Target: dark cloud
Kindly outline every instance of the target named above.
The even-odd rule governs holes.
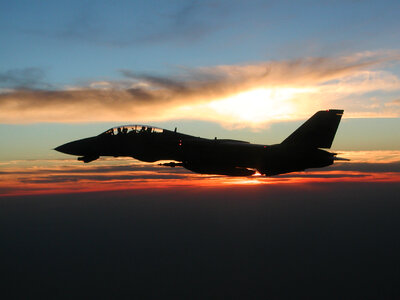
[[[51,172],[55,174],[64,173],[102,173],[125,172],[142,172],[146,171],[150,172],[167,173],[193,173],[181,167],[172,168],[161,166],[157,164],[135,164],[131,165],[107,166],[80,167],[61,169],[44,169],[16,172],[14,170],[7,173],[23,174],[38,174]],[[400,162],[384,163],[356,163],[358,162],[340,163],[336,163],[325,170],[331,171],[350,171],[368,173],[397,172],[400,173]],[[339,176],[351,176],[350,174],[344,173]],[[337,176],[334,174],[325,175],[331,177]],[[296,173],[296,176],[304,176],[300,173]],[[318,171],[318,169],[310,169],[310,171]],[[317,175],[310,175],[313,176],[324,176],[319,174]],[[4,170],[1,174],[7,174]],[[294,175],[288,175],[289,177]]]
[[[223,20],[226,18],[230,11],[230,6],[222,2],[216,1],[198,1],[194,0],[184,2],[182,7],[175,12],[170,14],[158,14],[162,21],[161,25],[150,27],[138,34],[134,34],[131,40],[125,41],[124,45],[135,44],[143,44],[169,42],[171,41],[185,43],[192,43],[197,41],[216,31],[220,30],[223,26]]]
[[[397,99],[390,102],[384,104],[387,106],[400,106],[400,99]]]
[[[184,168],[173,168],[162,166],[157,165],[159,164],[133,164],[131,165],[101,166],[93,166],[88,165],[71,167],[51,168],[47,168],[21,169],[17,170],[13,169],[8,171],[0,171],[0,174],[6,175],[9,174],[33,175],[48,174],[85,174],[102,173],[111,174],[116,172],[121,173],[127,173],[131,174],[137,172],[146,172],[169,173],[192,173]]]
[[[149,92],[145,89],[141,88],[128,88],[126,91],[134,98],[139,102],[144,101],[142,102],[147,102],[156,100],[155,96]]]
[[[304,173],[300,173],[279,175],[279,178],[294,178],[292,177],[299,178],[338,178],[336,179],[345,178],[361,178],[370,176],[370,174],[349,174],[345,173],[339,174],[330,174],[329,172],[325,173],[312,173],[312,171],[307,171]]]
[[[328,168],[330,169],[328,170],[349,171],[361,172],[370,173],[393,172],[399,172],[400,174],[400,162],[384,163],[355,163],[349,162],[351,163],[336,163]]]
[[[173,168],[164,167],[157,164],[135,164],[133,165],[101,166],[86,166],[82,167],[78,166],[49,169],[37,169],[0,171],[0,174],[7,175],[14,175],[18,176],[18,181],[25,183],[49,183],[78,182],[88,180],[95,181],[130,180],[136,183],[150,179],[195,179],[206,180],[212,177],[222,178],[224,176],[204,176],[198,177],[198,175],[181,167]],[[337,163],[323,171],[316,169],[310,169],[305,172],[291,173],[272,177],[275,182],[284,182],[291,178],[359,178],[368,177],[372,174],[383,173],[400,173],[400,162],[393,163]],[[257,180],[270,180],[266,177],[258,177]],[[331,170],[337,172],[332,174]]]
[[[61,39],[75,39],[81,41],[95,41],[99,42],[102,38],[104,28],[100,21],[101,21],[95,12],[95,8],[93,3],[81,1],[80,5],[80,9],[77,10],[76,14],[74,14],[72,19],[66,24],[63,29],[53,33],[53,37],[54,36]]]
[[[6,195],[13,194],[14,191],[15,193],[15,187],[9,186],[11,187],[6,187],[2,186],[1,188],[0,186],[0,196],[2,195]]]
[[[129,17],[125,14],[127,10],[139,9],[136,5],[133,4],[126,6],[122,3],[114,13],[118,13],[124,21],[116,24],[107,13],[107,9],[117,9],[114,7],[109,7],[105,4],[96,5],[90,2],[82,2],[77,12],[71,19],[66,21],[60,28],[51,29],[27,28],[22,30],[24,33],[38,35],[63,40],[75,40],[80,42],[89,43],[110,47],[125,47],[134,45],[136,47],[144,45],[169,42],[182,43],[195,42],[218,30],[222,27],[223,22],[230,10],[230,6],[220,1],[185,1],[173,11],[169,12],[160,11],[153,7],[148,11],[143,11],[143,17]],[[143,5],[140,9],[150,9]]]
[[[131,71],[127,70],[120,70],[121,74],[128,78],[129,78],[143,82],[147,83],[157,88],[164,88],[179,92],[179,93],[183,93],[188,91],[188,89],[187,85],[185,81],[181,81],[167,77],[145,74],[137,74]]]
[[[64,183],[73,182],[77,183],[83,181],[94,181],[98,182],[119,181],[133,181],[137,184],[147,180],[166,179],[185,179],[186,175],[162,174],[155,174],[149,174],[127,175],[122,174],[92,175],[54,175],[23,178],[18,179],[22,183],[33,183],[37,184],[54,183]]]
[[[260,186],[296,184],[306,185],[316,181],[321,183],[346,181],[361,182],[392,181],[398,181],[400,177],[400,162],[386,163],[339,163],[324,169],[310,169],[305,172],[292,173],[269,177],[261,176],[235,178],[226,176],[212,175],[203,175],[194,173],[181,167],[171,168],[153,164],[139,163],[127,164],[129,159],[117,165],[109,165],[108,161],[98,161],[103,165],[91,164],[67,165],[62,161],[50,167],[43,167],[47,164],[33,165],[26,166],[10,164],[4,167],[0,174],[3,178],[0,188],[0,196],[11,195],[45,193],[68,191],[74,192],[100,190],[144,189],[177,186],[183,186],[189,188],[228,186],[232,187],[252,185],[255,189]]]
[[[18,69],[13,69],[2,72],[0,72],[0,87],[10,88],[15,89],[31,89],[44,88],[48,88],[51,86],[44,82],[45,75],[45,71],[43,69],[34,67]]]
[[[40,26],[20,29],[21,32],[30,35],[41,36],[49,38],[64,40],[74,40],[82,43],[94,43],[100,45],[105,45],[110,46],[110,42],[106,30],[105,21],[98,12],[95,5],[89,1],[81,1],[71,18],[67,20],[60,26],[53,28],[44,28]]]

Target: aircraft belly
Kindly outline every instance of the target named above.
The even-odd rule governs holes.
[[[263,151],[258,147],[248,147],[244,147],[224,146],[226,147],[218,146],[211,145],[207,147],[186,148],[182,150],[182,154],[178,160],[183,161],[190,161],[198,163],[196,164],[219,165],[227,165],[241,167],[248,167],[253,168],[257,167],[260,163],[262,159],[263,155]]]

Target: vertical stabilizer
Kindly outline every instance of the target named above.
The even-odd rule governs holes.
[[[287,138],[281,143],[284,145],[297,146],[301,147],[324,148],[330,149],[334,138],[344,110],[331,109],[326,111],[319,111],[316,113],[295,131]]]

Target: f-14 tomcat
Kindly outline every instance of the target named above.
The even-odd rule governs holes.
[[[344,110],[330,109],[316,113],[281,143],[272,145],[253,144],[249,142],[229,139],[206,139],[168,130],[145,125],[128,125],[112,128],[96,136],[69,142],[54,149],[60,152],[80,156],[78,160],[88,163],[97,159],[101,156],[126,157],[131,157],[144,162],[155,162],[161,160],[172,161],[160,165],[171,167],[181,166],[191,171],[202,174],[215,174],[233,176],[250,176],[258,172],[264,175],[269,176],[293,172],[302,171],[308,168],[318,168],[331,165],[336,160],[346,160],[336,157],[336,154],[321,149],[330,149]]]

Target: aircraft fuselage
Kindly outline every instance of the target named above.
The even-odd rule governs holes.
[[[342,111],[336,110],[320,111],[284,141],[280,144],[269,145],[253,144],[243,141],[223,139],[209,139],[192,136],[176,132],[144,125],[130,125],[113,128],[97,136],[75,141],[59,146],[55,150],[68,154],[80,156],[78,159],[88,163],[102,156],[125,157],[131,157],[144,162],[154,162],[162,160],[169,160],[173,161],[162,165],[173,167],[180,166],[198,173],[207,174],[217,174],[237,176],[246,176],[253,175],[256,171],[266,175],[273,175],[303,170],[310,168],[324,167],[333,164],[336,154],[320,149],[318,143],[329,148],[339,123]],[[318,132],[319,127],[323,127],[326,122],[329,126],[325,129],[331,137],[325,135]],[[308,142],[302,144],[303,139]]]

